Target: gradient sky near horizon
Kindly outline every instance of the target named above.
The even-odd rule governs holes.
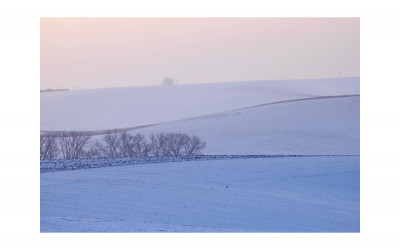
[[[340,73],[343,77],[360,76],[360,18],[354,18],[41,18],[40,44],[41,68],[41,89],[55,88],[84,89],[132,86],[159,85],[166,76],[173,77],[182,84],[236,81],[339,77]]]

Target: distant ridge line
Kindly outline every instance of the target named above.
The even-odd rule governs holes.
[[[305,101],[323,99],[338,98],[359,97],[361,94],[353,94],[349,95],[340,95],[324,96],[320,96],[305,98],[293,99],[274,102],[255,105],[236,109],[215,113],[188,118],[167,122],[143,125],[116,129],[106,129],[102,130],[84,131],[80,131],[84,135],[90,136],[103,135],[109,132],[113,133],[126,132],[143,128],[149,127],[181,121],[197,119],[202,118],[211,117],[219,115],[226,113],[238,111],[253,108],[265,106],[278,104],[285,103]],[[42,136],[52,136],[64,131],[40,131]],[[68,132],[74,132],[77,130],[65,131]]]
[[[320,96],[305,98],[296,99],[286,100],[268,103],[255,105],[237,109],[231,110],[232,111],[236,111],[246,109],[263,106],[279,104],[284,103],[294,102],[303,101],[313,100],[322,99],[337,98],[356,97],[361,95],[359,94],[352,94],[350,95],[343,95],[325,96]],[[228,112],[230,111],[225,111]]]

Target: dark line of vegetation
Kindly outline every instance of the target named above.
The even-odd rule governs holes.
[[[203,150],[206,146],[205,142],[201,141],[199,137],[194,135],[190,136],[182,133],[167,133],[151,134],[147,137],[141,134],[137,134],[133,135],[126,132],[117,132],[110,130],[99,140],[91,141],[91,136],[87,135],[83,132],[79,131],[62,131],[49,135],[40,135],[40,160],[65,159],[96,158],[136,157],[137,156],[168,156],[201,155]]]
[[[193,155],[191,156],[147,156],[143,157],[139,156],[133,157],[107,158],[98,158],[76,159],[70,159],[64,160],[60,159],[54,160],[42,160],[40,164],[40,172],[42,173],[49,172],[64,171],[84,169],[126,166],[149,164],[164,163],[173,162],[196,161],[219,160],[238,159],[261,158],[276,158],[309,157],[359,157],[359,155]]]

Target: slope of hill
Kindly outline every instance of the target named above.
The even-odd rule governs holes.
[[[50,93],[46,92],[41,92],[41,131],[62,130],[98,130],[129,127],[167,122],[242,108],[250,106],[286,100],[323,96],[356,94],[360,94],[360,78],[351,78],[275,81],[258,81],[200,84],[169,86],[135,87],[55,92]]]
[[[330,154],[350,154],[359,155],[360,151],[360,96],[355,96],[311,99],[272,104],[237,110],[201,117],[162,124],[132,131],[132,133],[141,133],[145,134],[165,132],[179,132],[197,135],[208,144],[204,154]]]

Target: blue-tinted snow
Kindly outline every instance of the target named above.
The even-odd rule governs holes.
[[[115,167],[41,173],[41,232],[360,232],[360,158],[356,156],[331,156],[329,157],[302,157],[242,159],[176,162]]]

